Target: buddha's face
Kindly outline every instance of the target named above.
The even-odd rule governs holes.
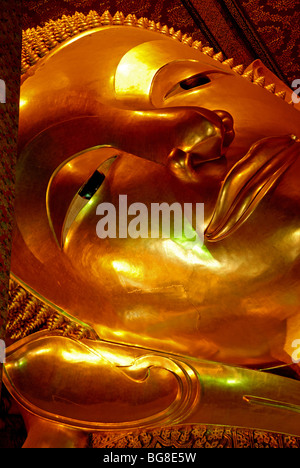
[[[92,326],[103,339],[231,363],[264,365],[280,360],[288,361],[292,343],[299,329],[299,200],[298,175],[300,164],[296,157],[299,147],[296,137],[300,122],[299,112],[267,91],[233,72],[231,68],[174,39],[138,28],[110,27],[88,32],[57,48],[26,75],[21,90],[20,126],[20,156],[17,170],[15,215],[16,223],[12,255],[12,273],[35,293],[59,309]],[[99,218],[95,212],[99,203],[110,203],[118,209],[120,195],[127,195],[127,204],[142,203],[150,210],[153,203],[204,203],[205,244],[186,243],[184,238],[119,237],[100,239],[95,231]],[[105,176],[93,186],[92,174],[97,170]],[[92,186],[92,194],[82,193]]]

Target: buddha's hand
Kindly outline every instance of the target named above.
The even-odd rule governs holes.
[[[180,360],[148,350],[139,351],[133,348],[89,340],[79,342],[61,335],[39,332],[20,341],[8,349],[5,367],[5,382],[7,387],[18,402],[30,412],[44,418],[87,429],[110,429],[118,425],[119,428],[152,426],[178,422],[187,417],[199,398],[199,384],[195,372]]]
[[[248,219],[267,192],[271,189],[282,174],[291,166],[300,154],[300,142],[295,135],[289,135],[281,137],[271,137],[260,140],[251,147],[246,156],[236,163],[227,175],[221,187],[214,212],[205,232],[205,236],[208,241],[218,241],[226,237],[235,231]]]
[[[188,357],[157,352],[152,350],[106,342],[89,340],[79,341],[52,333],[39,332],[18,342],[8,349],[4,372],[4,384],[23,408],[39,418],[82,430],[119,430],[181,424],[215,424],[250,427],[266,430],[281,431],[291,434],[300,435],[299,413],[300,409],[300,382],[266,373]]]

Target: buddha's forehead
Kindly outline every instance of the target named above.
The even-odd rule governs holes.
[[[96,99],[100,98],[106,102],[117,100],[120,104],[131,99],[132,93],[136,96],[149,95],[153,84],[153,80],[159,70],[167,66],[171,67],[167,72],[164,79],[177,73],[185,78],[191,74],[209,70],[219,70],[229,74],[234,74],[229,67],[225,66],[201,52],[171,37],[155,32],[138,28],[119,26],[112,26],[85,32],[55,48],[52,52],[39,62],[25,78],[21,91],[22,102],[27,102],[31,98],[37,99],[38,95],[48,94],[50,88],[57,93],[72,90],[80,98],[87,90],[91,91]]]
[[[131,110],[142,111],[149,109],[182,106],[200,106],[210,110],[223,109],[231,114],[235,122],[236,134],[248,134],[251,128],[259,129],[249,140],[250,144],[257,139],[269,134],[271,127],[274,134],[294,133],[295,121],[299,118],[291,107],[268,91],[241,76],[228,66],[184,43],[164,34],[136,27],[111,26],[94,29],[80,34],[58,46],[29,70],[23,78],[21,93],[19,136],[20,147],[50,126],[78,117],[94,115],[104,119],[106,110],[110,109],[117,114],[120,108]],[[171,93],[182,81],[199,74],[207,75],[210,83],[187,90],[179,89],[179,93]],[[117,133],[119,127],[115,118],[115,129]],[[269,121],[275,119],[274,125],[269,126]],[[263,116],[258,122],[257,115]]]

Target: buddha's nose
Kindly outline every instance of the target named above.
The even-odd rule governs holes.
[[[230,113],[224,110],[211,110],[199,107],[195,108],[182,108],[184,116],[181,121],[181,131],[176,133],[179,140],[176,147],[187,153],[193,154],[193,159],[195,165],[207,161],[218,159],[225,154],[226,150],[233,140],[235,135],[233,118]]]
[[[231,143],[233,140],[235,136],[234,127],[234,123],[233,118],[230,113],[224,110],[215,110],[214,112],[219,116],[222,122],[223,128],[224,128],[223,147],[227,148]]]
[[[176,148],[184,152],[193,154],[194,164],[218,159],[223,155],[234,137],[233,120],[232,116],[224,110],[215,111],[196,106],[182,106],[142,111],[118,111],[119,123],[119,139],[122,143],[122,149],[128,153],[137,154],[141,157],[158,163],[165,164],[171,151]],[[115,129],[115,113],[110,116],[112,123],[111,127],[106,120],[105,130],[107,134],[109,128]]]

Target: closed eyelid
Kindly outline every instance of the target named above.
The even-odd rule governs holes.
[[[164,104],[164,101],[175,94],[181,92],[185,92],[208,85],[215,80],[228,75],[229,73],[217,67],[213,68],[198,61],[190,60],[178,60],[165,65],[158,71],[153,79],[151,87],[151,102],[155,107],[159,107]]]
[[[110,146],[99,146],[90,148],[80,153],[74,155],[60,165],[51,176],[48,184],[46,196],[46,208],[49,225],[59,249],[63,247],[65,237],[72,223],[80,212],[101,187],[113,164],[117,158],[123,153],[117,149]]]
[[[112,165],[118,156],[114,156],[104,161],[79,190],[76,194],[71,203],[67,212],[63,224],[61,242],[63,247],[64,243],[65,245],[66,238],[71,226],[76,219],[79,214],[82,210],[89,202],[100,188],[105,180]]]
[[[211,80],[208,75],[209,74],[199,73],[185,79],[180,81],[181,82],[176,83],[176,85],[168,91],[164,97],[164,99],[167,99],[168,97],[172,96],[177,92],[183,91],[187,91],[207,85],[207,84],[211,83]]]

